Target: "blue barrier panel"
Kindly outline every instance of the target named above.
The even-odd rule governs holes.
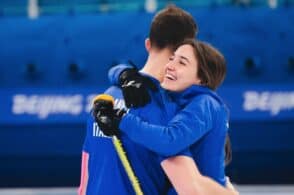
[[[85,130],[85,124],[93,96],[104,91],[108,85],[107,71],[114,64],[131,59],[140,67],[144,64],[147,54],[144,47],[144,41],[148,34],[148,29],[153,15],[144,13],[127,13],[43,16],[35,20],[19,17],[0,17],[0,100],[1,104],[0,121],[0,186],[19,185],[76,185],[78,181],[80,156]],[[230,127],[234,156],[233,164],[228,168],[228,173],[235,182],[293,182],[294,145],[292,141],[294,134],[293,88],[294,78],[293,74],[294,44],[294,9],[281,7],[275,10],[263,8],[210,8],[190,10],[200,27],[198,38],[211,43],[223,52],[228,62],[228,72],[224,84],[218,91],[230,109]],[[46,176],[46,170],[52,170],[60,179]],[[22,183],[22,179],[30,172],[31,176],[28,183]],[[57,171],[64,168],[65,173]]]

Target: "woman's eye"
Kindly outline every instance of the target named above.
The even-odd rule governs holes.
[[[182,61],[180,61],[180,64],[185,66],[186,64]]]
[[[171,61],[175,58],[173,56],[169,58],[169,61]]]

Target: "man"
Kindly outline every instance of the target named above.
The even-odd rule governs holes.
[[[104,135],[98,128],[91,117],[88,122],[87,134],[83,150],[82,161],[82,168],[80,194],[135,194],[120,162],[112,144],[111,138]],[[152,77],[151,79],[158,87],[164,73],[164,66],[173,52],[182,41],[186,38],[191,38],[195,37],[197,31],[197,27],[191,15],[174,6],[170,6],[157,14],[152,22],[149,37],[145,43],[146,48],[149,54],[145,65],[141,72]],[[144,194],[166,194],[169,189],[169,184],[160,165],[162,158],[150,151],[132,142],[126,137],[122,136],[121,138],[125,150],[140,184]],[[172,181],[176,177],[180,177],[175,170],[187,170],[187,166],[191,171],[186,173],[187,179],[192,178],[191,185],[187,182],[178,185],[173,182],[179,193],[185,193],[196,192],[192,185],[198,178],[202,178],[197,174],[197,168],[187,156],[165,159],[161,164],[166,173]],[[165,107],[154,107],[150,110],[138,109],[139,115],[153,123],[162,125],[172,116],[166,115],[162,115],[159,109],[165,109]],[[105,91],[116,98],[115,103],[115,108],[123,108],[124,104],[123,97],[120,89],[114,86]],[[160,94],[157,92],[151,93],[151,98],[159,98]],[[221,186],[215,185],[220,189],[226,191]],[[207,180],[201,179],[203,185]],[[150,114],[154,115],[151,119],[149,118]]]

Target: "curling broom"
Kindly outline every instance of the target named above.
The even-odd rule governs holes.
[[[112,141],[116,151],[119,157],[126,172],[129,179],[136,194],[137,195],[143,195],[143,192],[140,186],[139,181],[135,175],[135,174],[131,166],[124,150],[121,142],[118,137],[114,135],[112,138]],[[112,108],[114,104],[114,98],[111,96],[106,94],[102,94],[95,97],[93,102],[100,101],[104,101],[109,103],[112,104]]]

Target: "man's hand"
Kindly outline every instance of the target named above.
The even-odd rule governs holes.
[[[145,105],[150,102],[150,96],[148,91],[149,89],[154,90],[158,89],[151,79],[140,74],[136,68],[129,68],[124,71],[121,74],[119,78],[119,82],[121,87],[125,102],[127,107],[140,107]]]
[[[93,102],[93,111],[92,113],[95,121],[97,122],[100,129],[105,135],[110,136],[116,135],[117,137],[119,134],[119,125],[121,118],[125,112],[126,111],[121,110],[117,110],[113,109],[113,102],[109,101],[110,100],[100,99],[99,98]]]

